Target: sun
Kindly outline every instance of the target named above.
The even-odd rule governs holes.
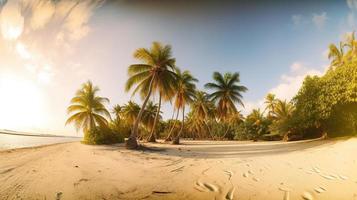
[[[45,98],[40,88],[33,81],[22,78],[12,75],[0,75],[0,128],[28,130],[43,126],[46,122],[45,111]]]

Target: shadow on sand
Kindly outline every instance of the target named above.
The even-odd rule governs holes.
[[[153,155],[160,155],[176,157],[193,158],[200,159],[245,157],[260,156],[284,154],[299,151],[304,151],[313,148],[328,148],[333,147],[334,144],[349,139],[347,138],[338,138],[340,139],[317,140],[312,140],[292,142],[239,142],[229,141],[225,142],[219,141],[182,141],[181,145],[159,144],[145,143],[143,147],[137,151]],[[123,145],[109,145],[107,146],[102,146],[101,150],[116,151],[124,151],[130,153],[130,150],[126,150]]]

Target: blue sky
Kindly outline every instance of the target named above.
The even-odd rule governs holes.
[[[0,128],[17,128],[58,132],[70,135],[76,131],[71,127],[64,127],[64,121],[67,116],[65,111],[70,99],[82,83],[89,79],[101,88],[100,94],[111,99],[111,104],[123,104],[131,98],[139,102],[138,98],[124,92],[124,85],[127,78],[126,71],[129,65],[136,62],[131,56],[138,47],[150,47],[152,41],[157,41],[172,45],[174,56],[177,60],[177,65],[192,72],[199,80],[199,88],[210,81],[213,71],[228,72],[240,72],[242,84],[248,87],[249,91],[244,94],[245,109],[240,108],[246,114],[253,108],[262,106],[262,100],[268,92],[275,92],[279,98],[290,99],[297,91],[305,75],[321,75],[328,65],[327,50],[329,44],[337,42],[343,38],[345,33],[353,31],[355,27],[355,13],[357,9],[357,1],[344,1],[211,1],[116,1],[90,4],[82,3],[76,6],[74,10],[70,11],[71,1],[59,1],[58,5],[33,3],[27,12],[19,12],[19,5],[25,3],[21,0],[15,0],[16,4],[12,2],[2,3],[2,37],[0,41],[5,46],[0,49],[2,55],[0,73],[7,76],[0,76],[1,92],[10,91],[7,83],[16,82],[20,91],[31,81],[31,90],[39,96],[31,100],[37,105],[26,111],[26,115],[22,113],[24,109],[0,113],[0,119],[5,119]],[[5,28],[4,21],[16,28],[20,27],[19,31],[9,39],[9,32]],[[167,102],[163,109],[165,118],[171,117],[172,108]],[[39,116],[35,124],[25,120],[34,115]],[[12,122],[21,116],[26,116],[23,120],[24,124]],[[7,93],[7,96],[17,97],[22,94]],[[13,119],[9,119],[9,112],[15,113]],[[69,17],[64,19],[62,12],[67,13]],[[44,14],[34,15],[34,10]]]

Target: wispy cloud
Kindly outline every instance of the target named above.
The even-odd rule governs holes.
[[[298,26],[298,25],[302,24],[302,15],[298,14],[300,15],[292,15],[292,17],[291,18],[294,26]]]
[[[316,27],[320,29],[323,28],[327,20],[328,19],[327,14],[328,13],[324,12],[320,14],[318,14],[314,13],[312,17],[312,22],[314,23]]]
[[[37,77],[39,82],[48,83],[55,74],[55,67],[56,60],[64,60],[57,57],[73,53],[75,48],[76,42],[80,40],[87,35],[90,31],[89,21],[95,9],[100,6],[103,0],[81,0],[77,1],[69,0],[52,1],[34,0],[13,0],[2,3],[4,4],[0,14],[0,24],[3,41],[7,43],[14,48],[8,48],[22,61],[24,68]]]

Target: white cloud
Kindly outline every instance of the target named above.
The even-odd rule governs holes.
[[[294,25],[297,26],[301,24],[302,22],[302,15],[292,15],[292,20]]]
[[[264,109],[264,100],[259,100],[257,101],[249,101],[244,103],[245,106],[243,110],[242,109],[242,114],[246,116],[250,114],[251,113],[253,109],[260,109],[263,113]]]
[[[316,27],[321,29],[322,28],[323,28],[325,24],[327,19],[328,19],[327,16],[326,12],[322,12],[324,13],[318,14],[314,13],[312,18],[312,22],[316,25]]]
[[[357,0],[347,0],[347,4],[350,9],[356,9],[357,7]]]
[[[287,73],[282,75],[278,84],[274,87],[269,90],[268,93],[272,93],[276,95],[276,97],[280,99],[289,101],[296,95],[300,88],[306,76],[310,75],[313,76],[315,75],[320,76],[324,74],[328,68],[328,66],[323,66],[318,69],[311,68],[306,64],[302,62],[294,62],[290,67],[290,71]],[[243,114],[247,115],[254,109],[260,108],[262,112],[265,107],[264,102],[264,98],[257,101],[250,101],[245,103],[245,109],[243,110]]]
[[[328,66],[324,66],[321,70],[310,68],[305,64],[300,62],[295,62],[290,67],[291,71],[287,74],[283,74],[281,77],[280,83],[269,91],[271,93],[275,94],[277,98],[282,99],[291,100],[297,93],[301,86],[303,81],[307,75],[316,75],[320,76],[324,73]]]
[[[55,10],[55,5],[50,1],[36,1],[38,2],[33,2],[32,7],[32,15],[30,21],[30,25],[33,30],[39,29],[44,27],[51,19],[54,14]]]

